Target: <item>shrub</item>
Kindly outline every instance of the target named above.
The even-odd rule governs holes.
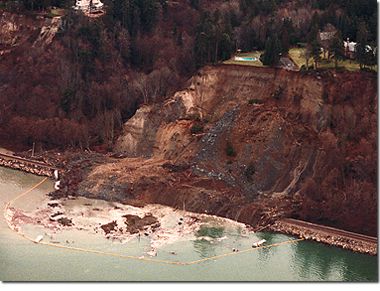
[[[251,105],[256,104],[263,104],[263,101],[260,99],[253,98],[255,99],[251,99],[247,102]]]
[[[280,86],[272,93],[271,97],[272,95],[272,99],[273,98],[277,100],[279,100],[282,94],[284,89]]]
[[[192,134],[197,134],[203,132],[203,128],[204,129],[202,125],[198,124],[194,124],[191,128],[190,130]]]
[[[226,152],[227,156],[232,157],[236,156],[236,153],[231,143],[228,143],[226,148]]]
[[[244,173],[248,180],[251,180],[252,176],[255,172],[255,168],[253,164],[250,164],[246,169],[244,172]]]

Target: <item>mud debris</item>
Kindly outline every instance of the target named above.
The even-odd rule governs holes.
[[[105,233],[105,234],[109,234],[113,231],[115,231],[117,227],[117,222],[115,221],[113,221],[107,224],[101,225],[101,230],[102,228]]]
[[[66,217],[62,217],[64,218],[60,218],[56,221],[59,223],[64,226],[68,226],[66,227],[72,226],[74,225],[72,221],[73,220]]]
[[[131,234],[139,233],[141,231],[148,229],[149,226],[153,232],[156,228],[160,227],[160,224],[156,217],[155,218],[152,214],[148,214],[141,218],[136,215],[135,215],[128,214],[123,216],[125,219],[125,223],[127,226],[127,231]]]

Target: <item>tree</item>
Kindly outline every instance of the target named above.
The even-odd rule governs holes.
[[[311,46],[309,45],[307,45],[303,51],[301,53],[301,57],[305,58],[306,68],[307,71],[309,68],[309,61],[312,55],[311,54]]]
[[[321,49],[319,44],[317,40],[313,40],[311,44],[311,54],[313,58],[315,66],[315,70],[316,69],[318,68],[318,64],[321,58],[320,53],[321,55]]]
[[[288,18],[285,18],[282,23],[281,30],[281,42],[282,52],[283,54],[287,54],[289,50],[290,45],[292,44],[294,45],[295,44],[294,29],[292,22],[292,20]]]
[[[123,27],[127,27],[128,10],[128,6],[129,2],[126,0],[114,0],[111,9],[111,14],[112,16],[115,20],[120,22]]]
[[[195,9],[198,10],[199,8],[199,4],[200,0],[190,0],[190,6]]]
[[[339,67],[338,66],[338,60],[340,60],[344,59],[344,53],[343,42],[340,31],[337,31],[331,43],[330,50],[333,55],[335,64],[335,68]]]
[[[365,66],[366,62],[366,48],[368,40],[368,31],[365,23],[364,22],[360,22],[357,33],[356,42],[357,40],[356,51],[356,58],[359,63],[361,69]]]
[[[262,61],[264,65],[272,66],[277,65],[280,59],[281,49],[281,45],[279,40],[277,36],[277,34],[273,34],[272,36],[268,37],[267,41],[266,41],[264,54],[262,56]]]

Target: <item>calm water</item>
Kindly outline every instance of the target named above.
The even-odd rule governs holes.
[[[5,281],[49,280],[100,281],[214,281],[242,280],[248,281],[377,281],[377,257],[362,255],[312,242],[302,242],[249,252],[189,266],[176,266],[153,263],[58,249],[32,243],[21,238],[8,228],[1,213],[0,220],[0,280]],[[213,241],[200,239],[177,242],[160,248],[157,259],[191,261],[219,254],[230,252],[232,244],[242,250],[250,247],[253,239],[265,238],[269,244],[285,241],[293,238],[284,235],[265,233],[259,233],[249,237],[240,235],[240,230],[228,226],[214,225],[211,220],[209,226],[202,228],[197,236],[217,239]],[[56,240],[74,240],[76,246],[130,255],[141,255],[149,244],[144,239],[131,241],[125,245],[110,242],[102,237],[93,234],[76,231],[67,231],[58,234]],[[18,194],[26,190],[41,180],[41,178],[0,167],[0,203],[2,210],[6,203]],[[28,198],[18,202],[17,206],[26,209],[36,207],[40,199],[53,188],[51,182],[44,184],[27,196]],[[177,252],[179,256],[172,256],[171,251]],[[226,240],[216,240],[226,236]]]

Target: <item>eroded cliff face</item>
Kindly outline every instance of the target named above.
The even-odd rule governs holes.
[[[59,17],[50,18],[38,17],[30,17],[20,14],[16,14],[0,11],[0,56],[7,54],[20,47],[32,41],[32,47],[35,48],[37,47],[43,49],[53,41],[53,39],[61,26],[61,18]]]
[[[125,125],[123,133],[115,145],[116,158],[104,165],[96,166],[78,186],[77,194],[124,202],[140,200],[149,203],[159,203],[192,211],[212,213],[248,223],[258,228],[281,217],[294,217],[332,225],[350,230],[375,235],[377,227],[376,163],[377,157],[376,149],[377,109],[376,76],[368,73],[330,72],[307,74],[276,69],[233,66],[205,67],[190,80],[187,89],[177,93],[163,104],[144,105]]]

